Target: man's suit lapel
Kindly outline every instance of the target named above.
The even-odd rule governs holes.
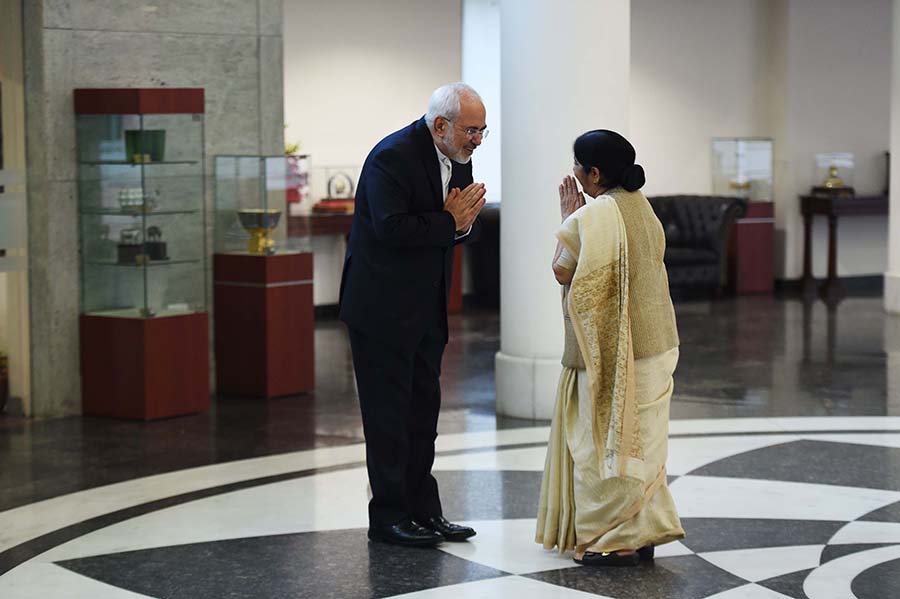
[[[442,207],[443,203],[443,194],[439,163],[433,140],[423,117],[415,123],[415,137],[420,147],[419,153],[423,163],[432,189],[433,203],[436,207]]]
[[[462,164],[455,161],[451,161],[452,165],[452,171],[448,189],[458,188],[462,190],[473,182],[472,173],[472,165],[471,161],[465,164]]]

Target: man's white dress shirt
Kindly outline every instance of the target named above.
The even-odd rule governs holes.
[[[441,174],[442,188],[442,193],[443,201],[446,202],[449,191],[449,184],[452,173],[452,163],[450,159],[441,152],[439,148],[435,145],[436,152],[438,157]],[[463,233],[457,233],[455,239],[459,239],[468,235],[471,231],[471,224],[468,229]]]

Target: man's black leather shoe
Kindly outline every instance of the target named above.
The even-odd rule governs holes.
[[[472,528],[459,525],[449,522],[442,516],[438,516],[422,521],[422,525],[431,530],[442,535],[448,542],[459,542],[464,541],[471,537],[476,535],[476,531]]]
[[[413,547],[429,547],[437,545],[445,540],[440,533],[422,526],[410,518],[392,525],[384,527],[370,527],[368,531],[368,538],[373,541]]]

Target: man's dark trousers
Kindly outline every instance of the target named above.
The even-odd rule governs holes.
[[[373,497],[369,504],[369,519],[372,526],[388,526],[410,516],[420,521],[442,514],[437,482],[431,473],[441,398],[439,382],[441,363],[446,337],[441,318],[433,318],[434,323],[414,347],[400,349],[349,327],[349,333],[366,441],[368,471]],[[441,297],[435,293],[434,310],[442,312]]]

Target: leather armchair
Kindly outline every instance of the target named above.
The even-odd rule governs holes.
[[[648,201],[662,224],[666,237],[666,250],[664,258],[668,274],[670,287],[704,287],[718,292],[726,284],[728,239],[735,220],[745,214],[747,206],[746,200],[734,197],[687,195],[649,197]]]

